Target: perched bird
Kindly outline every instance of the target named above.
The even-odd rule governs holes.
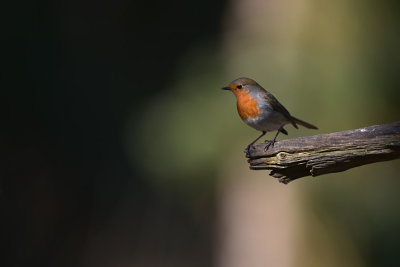
[[[254,143],[268,132],[277,130],[277,133],[272,141],[264,141],[268,142],[263,151],[267,151],[270,146],[273,146],[280,131],[281,133],[288,135],[287,131],[283,127],[287,124],[291,124],[296,128],[298,128],[297,124],[298,124],[310,129],[319,129],[313,125],[291,116],[284,106],[270,93],[263,88],[256,82],[249,78],[238,78],[230,83],[228,86],[221,88],[224,90],[229,90],[233,92],[237,100],[237,108],[239,115],[244,122],[255,129],[263,133],[247,146],[245,151],[248,156],[250,148],[254,148]]]

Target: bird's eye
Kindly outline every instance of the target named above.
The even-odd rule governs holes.
[[[242,89],[242,85],[237,85],[237,89]]]

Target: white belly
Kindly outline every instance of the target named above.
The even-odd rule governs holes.
[[[269,132],[278,130],[280,127],[288,123],[288,121],[286,117],[281,113],[277,112],[273,110],[269,107],[263,107],[265,108],[259,110],[262,110],[261,115],[255,118],[249,118],[246,120],[244,120],[245,123],[255,129],[260,131],[264,131]]]

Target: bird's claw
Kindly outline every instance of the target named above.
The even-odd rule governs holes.
[[[246,153],[246,157],[250,157],[250,148],[255,149],[255,146],[253,145],[249,145],[249,147],[248,145],[244,151]]]
[[[270,147],[272,146],[273,148],[275,143],[273,139],[272,141],[266,140],[265,142],[269,141],[264,148],[264,152],[266,152],[269,148]]]

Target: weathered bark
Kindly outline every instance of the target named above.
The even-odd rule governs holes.
[[[317,176],[329,173],[344,171],[348,169],[367,164],[400,158],[400,121],[389,124],[372,126],[354,130],[304,137],[283,140],[275,143],[274,147],[270,147],[267,151],[264,151],[265,144],[258,144],[255,148],[250,150],[249,157],[250,168],[254,170],[266,169],[271,170],[270,175],[279,179],[279,181],[286,184],[298,178],[309,176]]]

